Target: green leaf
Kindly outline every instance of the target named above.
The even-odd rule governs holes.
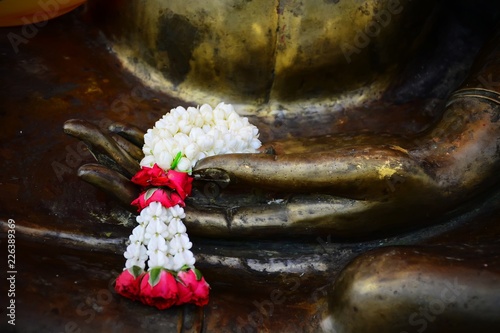
[[[177,166],[179,162],[182,157],[182,153],[179,151],[176,155],[172,163],[170,168],[173,169],[175,169]]]
[[[184,265],[180,268],[180,271],[188,271],[190,268],[190,266],[186,264]]]
[[[133,266],[131,270],[131,274],[136,278],[139,276],[143,273],[143,269],[141,267],[137,266]]]
[[[149,279],[149,283],[153,288],[160,280],[160,274],[162,270],[162,267],[155,267],[149,271],[150,274]]]
[[[157,189],[158,188],[152,188],[148,189],[145,193],[145,200],[148,200],[154,193]]]
[[[200,271],[196,268],[192,269],[194,270],[196,278],[198,281],[201,280],[201,279],[203,276],[201,272],[202,271]]]

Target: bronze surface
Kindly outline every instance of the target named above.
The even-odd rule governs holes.
[[[454,167],[464,178],[455,177],[430,196],[399,198],[400,183],[385,184],[386,194],[400,204],[426,199],[429,205],[398,209],[380,208],[364,220],[356,208],[371,207],[350,192],[348,185],[334,196],[323,193],[292,193],[290,210],[285,214],[279,205],[253,205],[277,198],[274,191],[241,195],[238,189],[229,188],[219,196],[206,196],[204,183],[200,183],[189,206],[191,219],[187,222],[198,264],[212,287],[210,304],[202,309],[187,306],[161,311],[118,297],[110,287],[123,264],[122,254],[134,217],[118,200],[77,178],[79,166],[96,162],[88,148],[62,131],[67,119],[86,119],[106,134],[108,126],[116,121],[146,129],[173,106],[197,104],[195,100],[185,101],[149,87],[125,70],[96,25],[91,6],[90,14],[79,12],[51,21],[16,52],[7,37],[9,32],[22,34],[22,27],[0,29],[0,93],[2,174],[0,178],[1,244],[5,245],[4,229],[8,218],[16,220],[18,276],[16,281],[17,327],[21,332],[128,332],[161,330],[167,332],[318,332],[329,323],[337,323],[338,332],[414,332],[425,324],[410,324],[409,315],[431,305],[444,280],[466,285],[476,303],[462,297],[455,303],[444,303],[444,309],[426,321],[428,332],[467,331],[498,332],[500,324],[492,310],[498,309],[498,246],[500,197],[497,184],[498,154],[491,153],[498,136],[495,113],[499,106],[483,98],[474,99],[485,79],[499,77],[498,46],[484,48],[486,54],[479,58],[463,88],[470,92],[455,95],[447,109],[453,115],[442,118],[447,96],[462,83],[475,55],[494,29],[454,27],[444,31],[461,31],[466,37],[447,40],[454,34],[424,40],[424,48],[390,85],[380,100],[332,112],[316,121],[311,114],[273,118],[252,116],[252,120],[261,129],[263,142],[290,137],[290,141],[273,142],[277,154],[328,150],[339,145],[317,135],[329,133],[343,142],[391,143],[387,149],[395,156],[409,155],[428,160],[436,180]],[[413,76],[426,54],[447,42],[455,45],[461,60],[453,62],[449,52],[443,66],[454,66],[456,77],[419,91]],[[106,187],[124,188],[128,181],[95,164],[79,170],[80,176],[107,175]],[[474,146],[489,147],[472,160],[477,167],[451,162],[447,154],[453,146],[474,152]],[[300,77],[300,61],[294,71],[282,71],[290,78],[276,81],[276,95],[287,100]],[[280,20],[295,21],[295,1],[283,2]],[[102,165],[114,165],[106,156],[120,148],[93,150]],[[331,227],[332,207],[351,207],[340,214],[344,223]],[[464,18],[450,9],[437,18],[446,23]],[[229,206],[244,203],[235,210],[224,210],[233,219],[229,227],[219,208]],[[304,94],[314,92],[314,76],[305,75]],[[471,140],[457,134],[469,127],[472,134],[486,133]],[[470,12],[474,22],[486,20],[484,11]],[[268,82],[249,89],[258,94],[261,88],[270,86]],[[442,119],[445,131],[436,132],[435,124]],[[419,135],[428,138],[437,137],[436,142],[418,141]],[[408,194],[421,189],[409,182]],[[397,36],[402,32],[392,27],[388,33]],[[6,331],[11,328],[2,320],[0,328]],[[437,63],[429,73],[440,74]],[[120,0],[103,6],[125,5]],[[388,55],[387,64],[400,55]],[[294,218],[300,223],[282,226]],[[372,57],[363,53],[361,58],[368,62]],[[5,284],[1,284],[0,292],[6,295]],[[324,91],[325,97],[334,91],[329,88]],[[3,298],[0,313],[5,317]],[[121,199],[132,195],[133,187]],[[419,13],[424,16],[430,9],[423,9]],[[230,75],[222,75],[228,85]],[[460,51],[456,45],[469,45]]]

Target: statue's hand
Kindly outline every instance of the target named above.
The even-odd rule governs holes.
[[[187,219],[191,232],[209,236],[270,236],[276,234],[314,234],[327,232],[340,236],[365,236],[374,232],[418,226],[432,222],[432,218],[455,208],[498,178],[496,171],[500,161],[497,151],[497,139],[500,135],[500,125],[497,121],[500,107],[490,99],[499,97],[498,93],[472,89],[458,91],[450,100],[442,120],[431,130],[412,140],[371,136],[331,136],[320,139],[301,139],[268,143],[261,154],[234,154],[209,157],[199,161],[192,172],[195,179],[193,192],[187,203]],[[93,124],[80,120],[69,120],[64,125],[65,132],[85,141],[100,164],[88,164],[81,166],[77,173],[81,178],[116,196],[130,209],[130,202],[137,197],[139,188],[128,180],[139,168],[139,161],[143,156],[140,147],[143,133],[133,127],[115,124],[111,129],[112,134],[103,133]]]
[[[300,148],[294,147],[294,141],[272,143],[277,154],[234,154],[209,157],[199,161],[193,171],[194,176],[203,180],[206,174],[217,174],[214,181],[220,187],[215,196],[204,205],[197,205],[201,214],[187,214],[192,223],[201,227],[208,222],[221,234],[241,235],[302,234],[313,234],[326,231],[342,236],[365,235],[374,231],[397,226],[408,226],[412,216],[420,210],[419,203],[425,199],[442,203],[442,195],[434,178],[422,168],[420,161],[398,144],[405,141],[389,138],[390,144],[379,144],[380,138],[363,137],[345,138],[327,137],[331,144],[310,140],[310,149],[298,153],[308,145],[301,139]],[[234,193],[238,189],[249,194],[246,200],[239,199]],[[219,206],[219,218],[212,212]]]
[[[144,132],[135,127],[119,123],[115,123],[110,126],[109,133],[102,132],[97,126],[87,121],[76,119],[65,121],[64,128],[65,133],[73,136],[85,142],[92,154],[100,164],[86,164],[81,166],[78,170],[78,176],[84,180],[111,194],[120,200],[127,208],[132,209],[130,203],[136,198],[139,193],[139,187],[133,184],[129,179],[140,169],[139,162],[143,156],[142,148]]]
[[[434,129],[413,140],[405,140],[389,137],[361,136],[351,137],[345,136],[292,140],[268,143],[261,154],[234,154],[209,157],[199,161],[192,172],[195,179],[193,192],[187,203],[187,219],[191,232],[207,236],[269,236],[277,234],[314,234],[327,232],[340,236],[365,236],[374,232],[414,227],[432,222],[432,218],[453,209],[498,178],[495,171],[500,161],[497,151],[497,139],[500,135],[500,126],[496,120],[500,107],[490,100],[495,92],[483,92],[483,98],[477,90],[461,90],[451,98],[443,119]],[[138,170],[142,152],[139,148],[143,136],[142,132],[129,126],[115,125],[111,127],[111,135],[102,132],[93,124],[80,120],[68,120],[64,127],[67,133],[85,141],[100,164],[85,164],[77,171],[80,177],[117,197],[131,210],[130,203],[137,196],[139,188],[128,179]]]
[[[363,217],[365,211],[377,206],[387,206],[387,202],[395,198],[401,182],[421,185],[414,181],[417,174],[421,177],[426,177],[412,160],[407,158],[407,152],[395,145],[382,145],[379,138],[342,136],[337,139],[316,140],[302,139],[270,143],[263,150],[272,146],[272,153],[224,155],[201,160],[193,172],[195,179],[193,192],[187,203],[188,220],[194,233],[219,236],[228,235],[257,235],[255,228],[261,230],[263,234],[282,233],[314,233],[320,230],[371,230],[376,223]],[[85,181],[118,198],[128,209],[135,210],[129,204],[139,194],[139,188],[129,180],[139,169],[139,162],[144,155],[141,149],[144,132],[125,124],[113,124],[106,133],[93,124],[82,120],[68,120],[64,126],[65,132],[85,142],[99,164],[84,164],[78,170],[78,176]],[[409,177],[397,175],[405,170]],[[351,148],[353,140],[358,144]]]
[[[500,87],[482,87],[479,78],[494,77],[500,73],[500,33],[476,62],[475,69],[460,89],[449,98],[441,120],[431,128],[418,136],[406,141],[374,136],[340,137],[326,137],[322,139],[305,139],[271,143],[276,154],[241,154],[213,156],[200,160],[193,173],[203,179],[205,173],[213,173],[255,196],[254,201],[240,201],[220,195],[212,200],[211,205],[198,206],[202,214],[187,215],[193,225],[201,230],[209,224],[213,235],[268,235],[288,233],[296,235],[324,231],[341,236],[370,235],[377,231],[412,228],[431,223],[439,217],[447,218],[446,214],[464,206],[477,194],[485,191],[499,181],[500,156],[498,152],[500,133]],[[214,204],[222,207],[216,213],[213,208]]]
[[[436,218],[461,206],[479,192],[485,190],[499,179],[497,169],[500,163],[497,147],[500,134],[500,125],[497,119],[500,112],[500,93],[475,89],[458,90],[450,99],[443,118],[434,128],[407,142],[388,139],[388,144],[382,145],[379,138],[359,137],[349,141],[342,138],[329,137],[331,144],[311,145],[310,151],[296,152],[292,149],[280,149],[282,154],[238,154],[214,156],[200,160],[193,170],[195,175],[216,170],[242,189],[261,189],[272,197],[249,204],[228,203],[221,211],[220,233],[236,234],[315,233],[321,230],[340,236],[367,235],[382,230],[412,228],[431,223]],[[213,220],[200,215],[192,221],[202,226],[207,220],[215,224]],[[288,143],[277,143],[278,147],[294,147]]]

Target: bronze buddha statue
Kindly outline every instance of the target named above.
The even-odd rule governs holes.
[[[53,239],[70,248],[100,250],[115,263],[133,221],[127,207],[138,191],[128,179],[140,167],[142,132],[171,107],[222,101],[233,104],[259,128],[264,146],[260,154],[222,155],[203,159],[194,167],[194,191],[186,206],[186,225],[195,245],[195,254],[213,288],[212,302],[204,309],[183,307],[160,314],[124,300],[115,305],[105,304],[111,313],[105,318],[149,329],[216,331],[444,332],[499,331],[500,322],[495,313],[500,303],[499,284],[498,212],[500,199],[498,191],[500,84],[500,33],[497,26],[500,6],[493,1],[307,1],[223,1],[207,4],[190,1],[154,1],[145,5],[138,2],[89,2],[75,29],[99,28],[99,32],[84,40],[103,40],[98,49],[119,69],[91,69],[109,81],[87,82],[84,86],[54,93],[51,102],[72,94],[95,104],[96,115],[85,120],[70,120],[64,123],[65,132],[84,141],[100,164],[91,163],[82,146],[75,148],[81,158],[69,170],[101,190],[95,190],[72,179],[48,188],[67,188],[68,200],[56,200],[50,209],[67,225],[52,224],[42,229],[37,221],[20,226],[21,233]],[[69,214],[91,199],[97,203],[72,221]],[[93,197],[70,201],[79,186]],[[109,131],[101,126],[99,117],[109,117]],[[157,322],[131,317],[135,314],[152,316]],[[86,118],[84,113],[71,112],[71,118]],[[90,215],[99,221],[83,225]],[[122,91],[132,91],[128,96],[116,98]],[[61,178],[70,177],[63,165]]]

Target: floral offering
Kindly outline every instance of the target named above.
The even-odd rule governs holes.
[[[184,200],[191,192],[193,179],[190,175],[192,167],[202,158],[219,154],[236,153],[256,153],[261,144],[258,138],[258,129],[245,118],[239,116],[231,105],[221,103],[214,109],[206,104],[199,107],[177,107],[157,121],[154,127],[145,133],[143,151],[145,156],[141,162],[142,169],[132,178],[132,182],[143,187],[143,192],[131,204],[138,208],[139,214],[136,218],[137,224],[129,238],[130,242],[124,254],[126,261],[124,270],[116,280],[115,289],[122,296],[162,309],[187,303],[203,306],[207,304],[209,299],[209,285],[195,265],[196,260],[191,250],[192,245],[187,234],[187,229],[182,220],[185,216],[184,208]]]

